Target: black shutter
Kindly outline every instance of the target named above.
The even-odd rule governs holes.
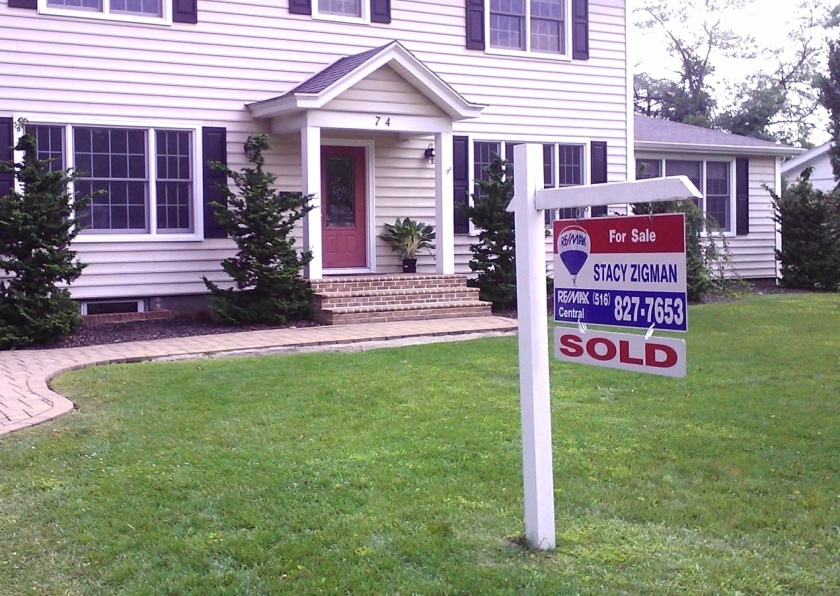
[[[222,171],[209,167],[209,162],[217,161],[227,165],[226,129],[218,127],[202,127],[203,194],[204,232],[204,238],[223,238],[228,236],[225,230],[215,218],[215,211],[211,203],[215,202],[226,204],[225,198],[218,185],[227,183],[226,175]]]
[[[0,118],[0,162],[13,162],[13,120],[9,117]],[[0,197],[6,196],[13,187],[14,183],[14,172],[0,172]]]
[[[590,155],[590,180],[591,184],[601,184],[607,182],[607,143],[602,141],[592,141]],[[608,215],[608,206],[596,206],[591,208],[591,216],[596,217]]]
[[[485,0],[466,0],[466,49],[485,50],[485,45],[484,16]]]
[[[194,24],[198,22],[197,15],[197,0],[173,0],[172,7],[172,16],[173,22],[182,23],[189,23]]]
[[[371,21],[377,23],[383,23],[387,24],[391,22],[391,0],[371,0]]]
[[[588,0],[573,0],[572,5],[572,58],[578,60],[589,60],[589,37]]]
[[[289,0],[289,13],[294,14],[311,15],[312,13],[311,0]]]
[[[453,188],[454,210],[454,233],[465,234],[469,233],[469,221],[461,206],[469,204],[469,170],[468,153],[469,139],[465,136],[453,136]]]
[[[745,235],[749,234],[749,160],[745,158],[738,158],[736,161],[735,196],[736,194],[736,235]]]
[[[8,0],[8,8],[19,8],[26,9],[37,10],[37,0]]]

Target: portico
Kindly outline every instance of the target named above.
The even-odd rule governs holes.
[[[377,195],[377,139],[422,139],[429,142],[434,150],[434,223],[436,232],[435,269],[440,274],[454,274],[453,179],[452,131],[454,122],[478,117],[485,106],[469,102],[395,40],[378,48],[340,59],[283,95],[247,105],[253,117],[269,120],[272,135],[299,135],[301,162],[301,192],[314,196],[312,209],[303,220],[303,245],[313,252],[313,258],[305,273],[308,279],[321,279],[325,273],[373,273],[377,271],[375,254]],[[407,206],[403,216],[417,217]]]

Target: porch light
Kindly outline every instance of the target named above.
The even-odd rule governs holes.
[[[435,151],[434,144],[430,143],[424,152],[424,156],[429,164],[434,164],[435,155]]]

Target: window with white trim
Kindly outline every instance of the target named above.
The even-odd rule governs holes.
[[[318,0],[318,13],[324,15],[333,15],[359,18],[363,17],[363,0]]]
[[[91,201],[75,213],[82,227],[81,235],[114,234],[192,234],[195,230],[195,131],[178,129],[34,124],[30,128],[37,140],[39,158],[51,160],[50,168],[73,168],[78,174],[72,190],[81,196],[92,196]]]
[[[636,179],[646,179],[659,177],[666,176],[685,175],[697,188],[703,194],[703,198],[693,200],[704,215],[717,223],[721,230],[727,232],[734,232],[734,188],[733,161],[669,159],[662,160],[652,159],[638,159],[636,163]]]
[[[543,158],[544,188],[554,188],[586,184],[585,144],[543,143]],[[479,195],[480,190],[477,183],[479,180],[488,181],[489,177],[485,169],[496,155],[511,155],[510,148],[521,143],[516,141],[474,141],[473,146],[473,177],[475,194]],[[555,218],[574,218],[578,216],[577,209],[561,209],[557,210],[546,210],[546,223],[549,224]],[[505,174],[513,176],[513,164],[509,163]]]
[[[569,36],[569,3],[565,0],[489,0],[487,13],[489,37],[489,47],[495,49],[564,55],[568,54],[567,40]]]
[[[39,12],[84,17],[113,18],[123,20],[150,20],[167,21],[167,9],[170,0],[38,0],[38,6]]]

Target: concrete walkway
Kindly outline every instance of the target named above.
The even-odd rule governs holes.
[[[74,403],[49,389],[49,380],[65,371],[100,364],[250,355],[306,350],[352,349],[445,340],[465,339],[490,333],[513,333],[518,326],[515,320],[497,317],[469,317],[420,321],[408,321],[242,332],[63,349],[6,351],[0,352],[0,435],[50,420],[74,410]]]

